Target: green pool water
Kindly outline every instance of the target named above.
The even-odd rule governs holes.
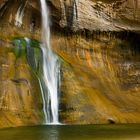
[[[49,125],[51,126],[40,126],[24,127],[12,128],[4,129],[0,130],[0,140],[140,140],[140,125],[87,125],[79,126],[75,125],[73,126],[63,125],[57,126],[53,126]]]

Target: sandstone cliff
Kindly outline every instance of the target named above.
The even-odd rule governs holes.
[[[48,0],[47,2],[50,10],[52,33],[52,46],[54,50],[60,57],[62,62],[61,75],[62,83],[61,83],[60,106],[60,116],[61,122],[72,124],[126,123],[140,123],[140,54],[139,42],[140,20],[140,0],[104,0],[100,1],[96,0]],[[40,5],[39,0],[0,0],[0,36],[1,40],[0,45],[0,68],[1,74],[0,85],[0,127],[24,125],[39,124],[43,122],[42,110],[42,104],[39,84],[37,78],[29,66],[25,55],[17,58],[13,50],[15,46],[12,43],[14,38],[19,37],[28,37],[32,39],[40,40],[41,24]],[[17,18],[18,15],[22,18]]]
[[[82,30],[86,29],[92,31],[125,31],[123,30],[132,31],[136,31],[138,32],[140,28],[140,2],[137,0],[104,0],[100,1],[96,0],[48,0],[47,2],[51,11],[50,14],[52,18],[52,25],[56,25],[58,28],[58,26],[62,28],[66,27],[71,29],[74,30]],[[13,25],[20,26],[25,30],[29,31],[34,30],[40,30],[40,5],[39,0],[17,0],[19,1],[13,0],[1,0],[0,5],[0,12],[1,22],[4,24],[9,24]],[[18,10],[20,11],[19,15],[23,13],[24,13],[22,18],[18,22],[17,19],[17,14]]]

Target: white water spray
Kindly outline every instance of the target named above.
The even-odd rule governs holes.
[[[46,122],[49,124],[57,124],[59,123],[58,116],[58,89],[60,73],[60,65],[57,56],[52,52],[50,42],[50,27],[49,22],[50,24],[49,17],[49,11],[45,0],[40,0],[41,4],[42,22],[42,42],[43,42],[41,46],[42,53],[43,57],[43,76],[42,78],[48,91],[43,93],[46,101],[44,105],[46,110],[46,114],[48,115],[45,115]]]

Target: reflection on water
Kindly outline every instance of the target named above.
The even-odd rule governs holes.
[[[140,140],[140,125],[88,125],[86,126],[44,126],[26,127],[12,128],[0,130],[0,140],[94,140],[92,139],[97,140]]]
[[[58,132],[57,127],[53,127],[53,129],[49,129],[48,134],[49,134],[48,139],[49,140],[58,140],[59,136],[59,130]]]

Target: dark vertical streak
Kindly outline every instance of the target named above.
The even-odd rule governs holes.
[[[67,24],[68,27],[71,28],[73,27],[74,17],[74,11],[76,11],[76,19],[78,19],[78,15],[77,4],[75,0],[71,0],[70,5],[68,5],[66,4],[66,0],[64,0],[64,4],[66,16]]]

